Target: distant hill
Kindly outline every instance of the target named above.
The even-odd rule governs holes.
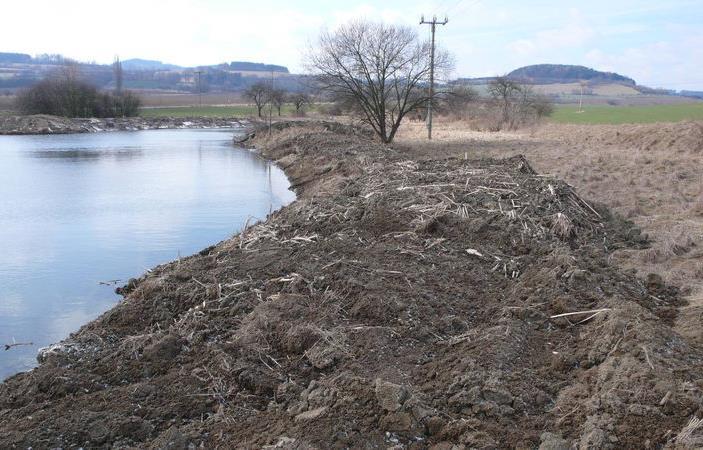
[[[192,92],[203,91],[234,92],[243,90],[274,72],[279,75],[277,85],[282,88],[293,91],[301,89],[300,77],[291,75],[287,67],[280,65],[242,61],[194,67],[184,67],[155,60],[135,58],[122,61],[123,73],[123,85],[126,89]],[[112,64],[100,64],[75,61],[58,54],[45,54],[34,56],[18,53],[0,52],[0,92],[7,92],[28,87],[45,77],[56,72],[58,67],[67,64],[74,65],[84,79],[103,89],[114,89],[114,76]]]
[[[9,64],[18,63],[22,63],[24,64],[32,62],[32,58],[29,54],[13,53],[6,53],[0,52],[0,64],[4,63]]]
[[[681,96],[694,98],[701,99],[703,100],[703,91],[696,91],[684,90],[679,93]]]
[[[508,78],[534,84],[569,83],[582,81],[586,81],[593,84],[600,83],[613,83],[622,84],[630,86],[636,86],[636,82],[632,79],[616,73],[598,71],[584,66],[574,65],[546,64],[538,64],[519,68],[507,74]]]
[[[180,66],[169,64],[162,63],[161,61],[141,59],[137,58],[134,58],[122,61],[122,66],[124,70],[144,71],[153,70],[176,70],[181,68]]]
[[[240,61],[234,61],[229,64],[229,69],[236,71],[255,71],[270,72],[289,73],[288,67],[283,66],[270,64],[256,63]]]

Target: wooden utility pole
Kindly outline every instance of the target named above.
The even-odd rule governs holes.
[[[202,107],[202,102],[201,79],[201,75],[202,71],[195,71],[195,73],[197,74],[198,96],[199,94],[199,107]]]
[[[445,16],[444,20],[440,22],[437,21],[437,17],[434,15],[431,21],[426,21],[423,15],[421,18],[420,24],[429,24],[431,27],[431,56],[430,78],[429,97],[427,109],[427,117],[428,139],[432,140],[432,104],[434,97],[434,75],[435,43],[435,37],[436,25],[446,25],[449,19]]]
[[[271,72],[270,87],[268,95],[269,110],[268,125],[269,131],[269,135],[271,134],[272,128],[272,111],[274,91],[274,82],[275,82],[274,78],[274,74],[273,69]]]

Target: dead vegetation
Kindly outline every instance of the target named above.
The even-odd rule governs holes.
[[[607,205],[615,211],[633,221],[643,233],[649,235],[652,247],[644,251],[624,249],[614,253],[613,258],[626,268],[634,270],[643,277],[650,273],[660,274],[666,282],[680,285],[690,304],[679,323],[679,330],[694,339],[700,339],[703,316],[703,200],[703,181],[697,168],[703,164],[703,124],[695,122],[665,124],[596,126],[560,125],[548,124],[520,133],[481,133],[469,130],[461,123],[444,123],[437,124],[435,142],[418,144],[424,131],[420,124],[408,124],[399,135],[399,144],[420,157],[465,157],[505,157],[523,153],[540,172],[553,174],[575,186],[587,197]]]
[[[336,125],[282,124],[273,135],[255,138],[261,152],[287,169],[300,200],[228,240],[188,258],[159,267],[124,287],[125,301],[69,339],[64,353],[58,349],[35,371],[13,377],[0,387],[0,447],[104,447],[198,448],[352,448],[363,447],[436,448],[532,448],[559,444],[593,448],[652,448],[696,442],[703,397],[702,350],[672,330],[681,303],[677,291],[654,276],[643,281],[609,263],[614,251],[649,247],[649,240],[632,226],[554,177],[537,174],[523,157],[504,159],[425,158],[374,143],[355,128]]]

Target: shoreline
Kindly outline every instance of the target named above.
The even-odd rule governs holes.
[[[187,118],[144,118],[140,117],[124,118],[68,118],[44,115],[32,115],[28,116],[0,116],[0,135],[43,135],[121,131],[136,131],[160,129],[210,129],[251,126],[251,121],[247,119],[233,118],[205,118],[201,117]]]
[[[700,367],[700,351],[677,339],[670,322],[679,304],[677,291],[654,280],[643,288],[639,281],[606,263],[612,247],[641,248],[647,241],[629,224],[581,198],[562,181],[536,175],[522,156],[503,160],[414,160],[372,141],[351,126],[315,124],[279,124],[273,136],[253,136],[259,154],[282,167],[297,195],[297,200],[235,236],[184,259],[159,266],[123,288],[124,301],[64,341],[70,348],[50,355],[32,372],[15,375],[0,386],[1,446],[216,446],[234,442],[246,448],[270,445],[310,447],[407,444],[436,445],[505,446],[569,445],[626,446],[640,442],[664,443],[686,424],[701,398],[684,386]],[[649,398],[612,397],[612,389],[642,389]],[[592,314],[578,326],[563,318],[574,312]],[[677,367],[675,376],[665,367]]]

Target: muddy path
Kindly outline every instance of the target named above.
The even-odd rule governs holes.
[[[253,140],[260,152],[287,170],[300,199],[238,235],[191,257],[158,267],[121,289],[126,300],[46,355],[37,370],[11,378],[0,387],[0,447],[193,448],[531,448],[632,448],[691,447],[703,443],[695,418],[703,414],[703,351],[671,328],[682,305],[678,291],[654,275],[642,280],[610,263],[610,255],[617,249],[646,249],[649,243],[638,228],[585,198],[561,181],[535,173],[524,158],[468,160],[416,158],[376,143],[354,128],[327,124],[297,124]]]

